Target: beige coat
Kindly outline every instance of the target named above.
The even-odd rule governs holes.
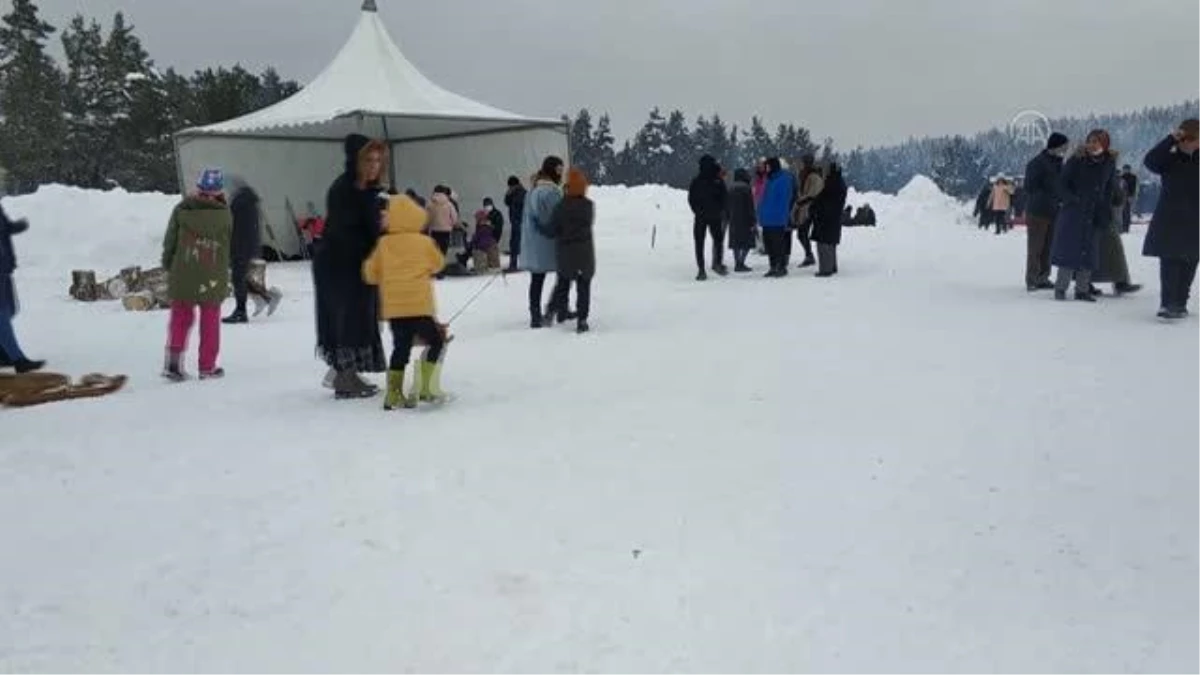
[[[801,186],[797,198],[797,203],[792,213],[793,225],[802,225],[808,221],[813,201],[824,190],[824,181],[819,171],[811,171]]]
[[[1011,205],[1012,197],[1015,191],[1013,184],[1002,180],[996,182],[993,186],[990,201],[991,209],[995,211],[1002,211],[1007,212]]]

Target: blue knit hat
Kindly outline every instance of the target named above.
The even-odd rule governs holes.
[[[197,188],[200,192],[214,194],[223,192],[224,186],[224,177],[222,171],[217,168],[206,168],[201,173],[196,185]]]

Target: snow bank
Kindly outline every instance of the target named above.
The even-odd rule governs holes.
[[[106,191],[90,190],[59,185],[47,185],[28,195],[5,198],[2,205],[10,218],[27,218],[30,223],[29,231],[21,236],[18,253],[22,275],[58,276],[68,283],[70,269],[94,269],[102,276],[121,267],[137,264],[147,267],[156,265],[161,253],[161,241],[171,210],[178,201],[178,196],[158,193],[131,193],[121,189]]]

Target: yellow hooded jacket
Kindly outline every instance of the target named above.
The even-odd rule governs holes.
[[[384,233],[363,265],[363,279],[368,284],[378,286],[380,295],[380,317],[385,320],[428,316],[435,316],[434,291],[432,277],[443,269],[444,256],[431,238],[421,233],[426,221],[426,211],[407,196],[392,196],[385,214]]]

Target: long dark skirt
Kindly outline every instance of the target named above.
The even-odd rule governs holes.
[[[316,355],[333,369],[373,373],[386,371],[387,363],[379,329],[377,289],[362,282],[360,275],[335,268],[327,262],[318,261],[313,267],[316,308],[317,338]]]

